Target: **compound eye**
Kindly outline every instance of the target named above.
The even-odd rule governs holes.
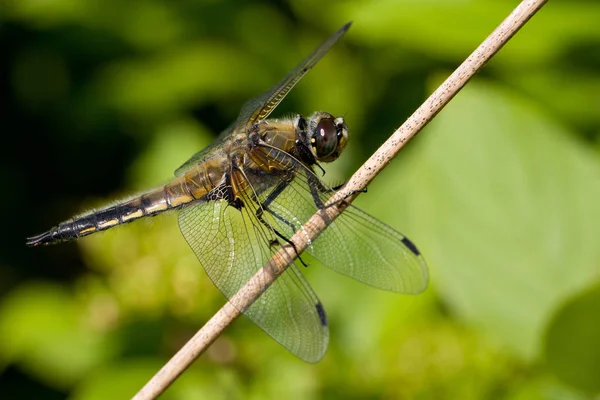
[[[329,118],[322,118],[317,125],[313,137],[313,145],[317,158],[320,159],[329,156],[337,149],[338,143],[338,139],[337,130],[333,119]]]

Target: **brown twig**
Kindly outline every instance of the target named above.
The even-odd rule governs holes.
[[[341,206],[324,208],[313,215],[300,231],[291,238],[298,252],[302,252],[307,246],[307,231],[314,240],[327,226],[328,222],[336,218],[343,210],[345,202],[340,202],[343,198],[349,201],[372,181],[398,153],[406,143],[420,131],[458,92],[491,57],[544,5],[547,0],[524,0],[515,9],[498,27],[446,80],[364,164],[350,179],[343,189],[332,197],[331,204],[339,201]],[[285,269],[296,256],[295,251],[288,246],[284,246],[274,255],[268,266],[261,269],[194,335],[136,395],[134,399],[155,399],[207,348],[241,312],[231,304],[244,304],[244,309],[250,306]]]

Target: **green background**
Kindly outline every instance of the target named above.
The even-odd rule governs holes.
[[[41,232],[70,216],[167,182],[174,170],[233,120],[243,102],[274,84],[314,47],[348,20],[355,21],[349,32],[286,99],[273,116],[294,112],[309,114],[318,109],[345,116],[352,134],[345,154],[328,168],[327,182],[341,183],[404,121],[451,71],[510,13],[517,1],[315,1],[263,2],[112,0],[0,0],[0,88],[4,105],[0,109],[2,195],[0,241],[0,398],[98,399],[130,397],[225,301],[211,284],[178,231],[175,214],[127,225],[71,244],[31,249],[24,246],[24,237]],[[331,326],[330,348],[321,363],[311,365],[298,360],[242,317],[166,392],[164,399],[247,398],[588,399],[600,394],[600,5],[598,1],[550,1],[368,188],[356,204],[407,235],[419,246],[430,266],[431,287],[420,296],[393,295],[361,285],[316,264],[304,271],[326,308]]]

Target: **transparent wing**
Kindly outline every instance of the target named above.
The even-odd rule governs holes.
[[[270,114],[285,97],[289,92],[302,77],[322,58],[350,27],[351,22],[348,22],[319,46],[296,67],[289,73],[278,83],[266,92],[246,102],[243,106],[237,120],[237,127],[241,129],[246,129],[255,122],[267,118]]]
[[[426,263],[415,245],[407,238],[392,228],[350,204],[347,209],[325,229],[321,235],[311,243],[307,252],[331,269],[374,287],[398,293],[419,293],[426,289],[428,282],[428,275]],[[284,236],[291,237],[329,198],[333,191],[320,182],[315,174],[299,162],[290,160],[292,156],[280,151],[275,157],[285,160],[285,164],[294,166],[293,179],[288,184],[264,193],[260,197],[266,212],[271,215],[275,226]],[[271,153],[278,151],[269,147]]]
[[[179,224],[183,235],[216,287],[229,299],[265,264],[278,249],[277,239],[272,230],[256,219],[257,204],[245,197],[245,206],[240,210],[228,205],[226,200],[208,201],[200,201],[182,210],[179,215]],[[328,342],[328,328],[323,307],[296,265],[292,264],[261,296],[251,307],[245,310],[241,304],[233,304],[274,339],[298,357],[309,362],[315,362],[321,359],[326,350]]]
[[[181,176],[186,172],[193,166],[203,161],[208,158],[215,149],[222,145],[222,144],[227,138],[231,136],[235,127],[235,124],[230,124],[225,130],[221,132],[218,136],[212,143],[202,150],[196,153],[178,168],[177,168],[175,172],[175,176]]]
[[[266,92],[249,100],[243,105],[237,120],[226,129],[220,133],[218,137],[210,146],[194,155],[175,171],[175,176],[181,176],[190,168],[199,162],[203,161],[212,150],[231,135],[237,127],[238,131],[243,132],[255,122],[267,118],[271,113],[301,78],[322,58],[350,27],[351,23],[350,21],[331,36],[316,49],[282,80]]]

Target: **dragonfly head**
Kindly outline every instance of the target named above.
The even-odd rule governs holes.
[[[340,155],[347,144],[348,134],[348,129],[343,117],[336,118],[330,114],[325,112],[316,112],[309,118],[306,132],[308,137],[310,148],[316,160],[323,162],[330,162],[336,160]]]

